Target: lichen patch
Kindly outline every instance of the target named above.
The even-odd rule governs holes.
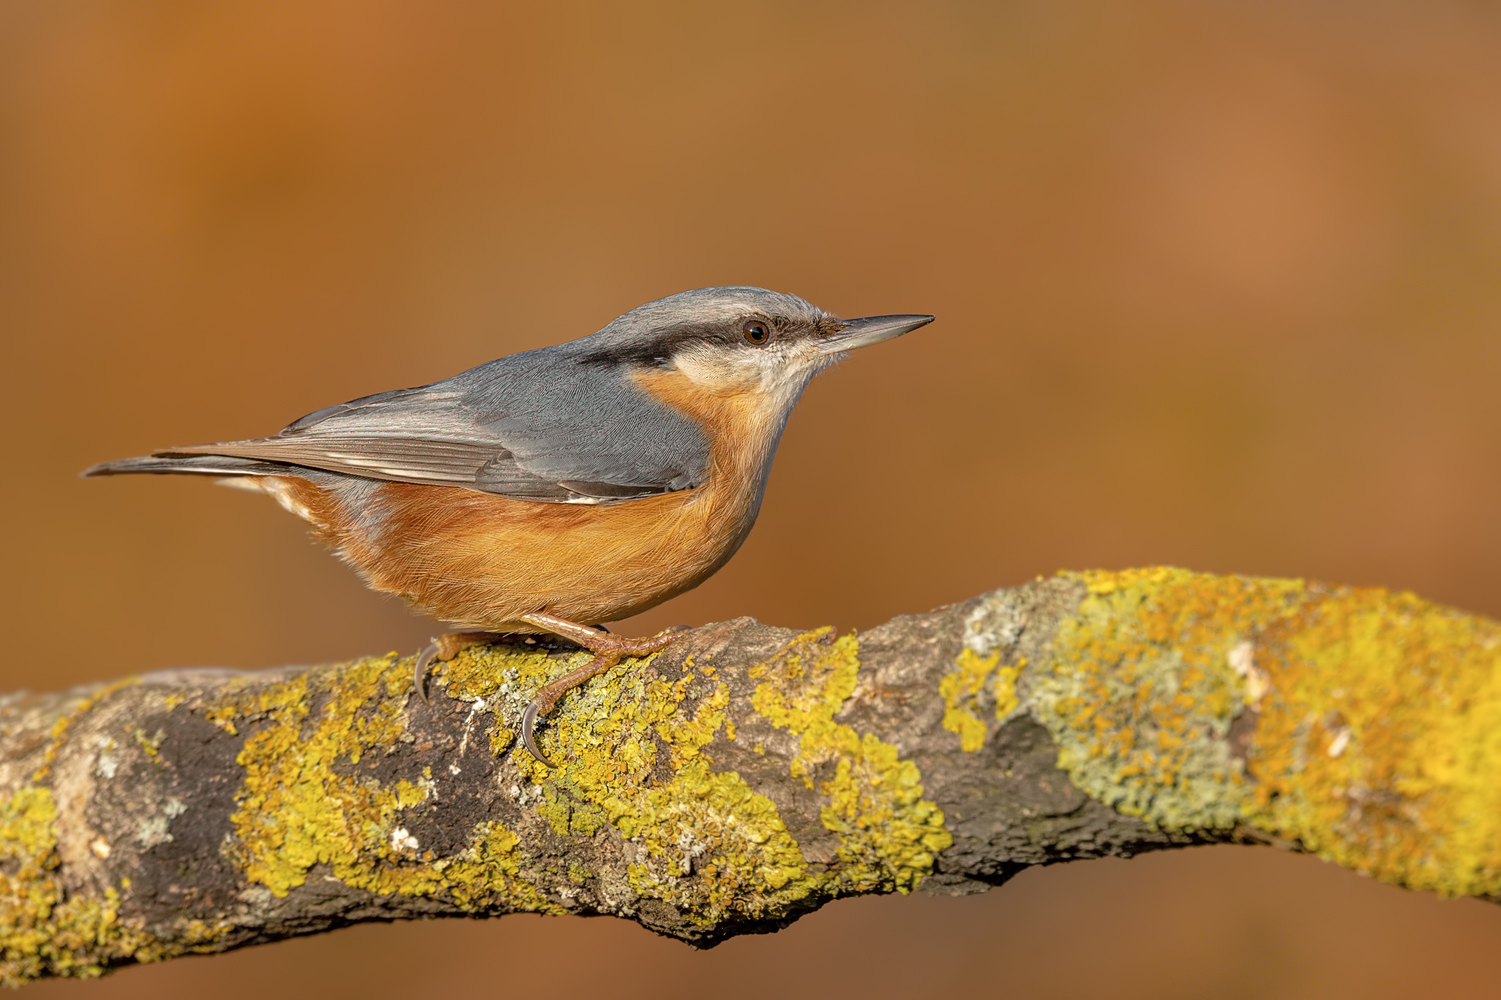
[[[1501,895],[1501,713],[1501,624],[1430,603],[1413,595],[1370,588],[1318,588],[1295,613],[1273,622],[1259,637],[1257,660],[1268,680],[1250,764],[1256,785],[1246,813],[1251,822],[1336,862],[1381,879],[1448,895]]]
[[[1072,574],[1088,588],[1076,614],[1062,622],[1051,645],[1048,663],[1030,677],[1034,716],[1050,730],[1059,746],[1059,764],[1082,790],[1124,813],[1140,817],[1163,829],[1186,832],[1231,829],[1241,820],[1247,793],[1243,762],[1233,754],[1228,738],[1231,724],[1247,708],[1248,682],[1232,661],[1244,661],[1258,625],[1288,613],[1302,597],[1302,581],[1213,576],[1169,568]]]
[[[1018,683],[1027,661],[1023,658],[1014,664],[1001,664],[1002,654],[998,651],[982,657],[967,645],[957,657],[954,668],[939,681],[939,692],[944,701],[945,711],[942,723],[944,728],[959,735],[961,748],[966,752],[975,752],[983,747],[990,725],[986,719],[987,714],[999,723],[1021,706]]]
[[[120,917],[121,889],[110,885],[99,894],[68,894],[56,876],[61,862],[56,851],[58,812],[51,791],[45,787],[30,784],[0,799],[0,985],[15,987],[45,975],[81,977],[101,976],[112,964],[125,960],[151,961],[190,951],[189,941],[167,945],[146,931],[141,922]],[[212,941],[220,932],[199,924],[194,931],[191,944]]]
[[[403,708],[410,682],[410,666],[390,655],[313,671],[281,684],[247,688],[207,711],[207,716],[228,729],[254,723],[237,760],[246,773],[232,818],[237,839],[230,851],[247,879],[281,897],[305,882],[313,866],[325,865],[335,880],[378,894],[443,895],[462,907],[482,906],[503,898],[511,908],[559,912],[559,908],[521,876],[523,856],[515,834],[496,822],[480,824],[463,854],[427,863],[416,856],[418,842],[405,828],[403,814],[429,799],[431,779],[380,781],[354,771],[364,755],[396,745],[406,735]],[[310,712],[314,703],[323,706],[315,718]]]
[[[1501,896],[1501,706],[1501,624],[1383,589],[1334,587],[1289,580],[1225,577],[1162,568],[1068,575],[1087,584],[1088,595],[1058,629],[1047,665],[1028,674],[1035,714],[1059,742],[1059,763],[1081,790],[1123,811],[1173,831],[1227,830],[1242,823],[1382,880],[1450,895]],[[1230,742],[1230,724],[1243,715],[1253,722],[1241,757]]]
[[[800,634],[776,657],[751,669],[751,680],[760,680],[752,697],[752,707],[775,727],[788,730],[799,738],[799,751],[790,764],[790,775],[828,797],[821,813],[822,824],[839,838],[837,861],[827,872],[807,876],[823,883],[821,890],[831,895],[858,892],[891,891],[908,892],[932,871],[936,854],[953,844],[940,809],[922,797],[921,777],[915,764],[902,758],[894,746],[837,721],[835,717],[854,692],[859,664],[859,641],[852,635],[832,639],[830,628]]]

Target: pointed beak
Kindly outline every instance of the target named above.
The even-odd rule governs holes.
[[[931,315],[905,314],[876,316],[845,320],[841,329],[820,339],[818,343],[819,349],[826,354],[840,353],[895,338],[931,323],[936,318]]]

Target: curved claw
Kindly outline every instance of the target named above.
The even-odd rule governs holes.
[[[431,705],[425,682],[428,669],[432,661],[438,654],[439,650],[436,642],[430,642],[421,652],[414,663],[413,674],[413,685],[424,704]]]
[[[548,766],[553,766],[551,762],[539,749],[534,738],[535,723],[540,713],[541,706],[537,700],[533,700],[524,711],[521,721],[521,740],[524,747],[539,761]]]

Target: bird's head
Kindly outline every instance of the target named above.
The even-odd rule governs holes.
[[[644,385],[653,386],[655,395],[691,395],[755,401],[757,410],[784,418],[813,376],[852,350],[902,335],[933,321],[932,315],[887,315],[845,320],[834,316],[800,298],[755,287],[711,287],[679,293],[635,308],[579,344],[586,347],[585,362],[625,366]]]

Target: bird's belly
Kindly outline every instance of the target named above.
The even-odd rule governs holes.
[[[347,516],[334,519],[346,526],[331,540],[342,557],[354,565],[374,589],[401,595],[422,611],[459,626],[501,631],[528,631],[517,615],[541,611],[586,624],[614,621],[645,610],[702,582],[728,559],[743,540],[755,515],[753,497],[726,497],[707,487],[612,505],[557,504],[522,501],[461,489],[386,482],[356,498],[346,493]]]

